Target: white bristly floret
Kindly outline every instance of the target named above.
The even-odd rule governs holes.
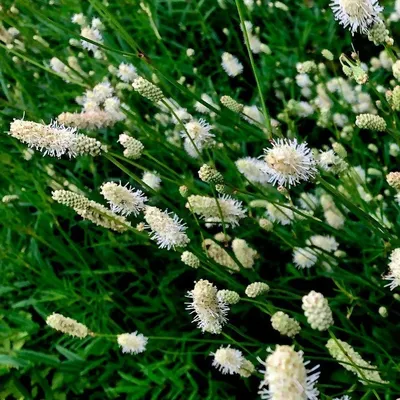
[[[239,373],[240,369],[243,364],[245,360],[241,351],[229,347],[221,347],[215,352],[210,354],[215,357],[214,358],[212,365],[217,369],[224,374],[229,374],[231,375]]]
[[[348,26],[353,36],[358,30],[361,33],[366,34],[373,22],[380,21],[379,13],[383,12],[383,7],[380,6],[378,0],[333,0],[330,4],[334,14],[335,19],[346,29]]]
[[[211,197],[196,195],[192,195],[188,197],[188,202],[185,206],[190,209],[195,213],[199,215],[209,224],[222,224],[222,222],[233,227],[239,225],[239,220],[245,218],[246,214],[241,202],[226,195],[220,196],[217,201],[215,198]]]
[[[272,147],[270,148],[264,149],[265,154],[264,158],[265,164],[265,170],[270,176],[269,182],[275,185],[284,186],[293,186],[303,181],[307,181],[314,178],[316,174],[316,162],[310,149],[308,148],[306,143],[298,144],[297,139],[279,139],[272,141]]]
[[[142,180],[147,186],[148,186],[155,191],[156,191],[160,190],[161,186],[161,179],[158,175],[158,174],[150,172],[151,171],[146,171],[143,173]]]
[[[268,203],[267,206],[267,213],[270,220],[275,223],[276,222],[282,225],[290,225],[294,220],[294,214],[292,210],[286,207],[280,207],[282,206],[276,204]]]
[[[313,251],[313,250],[307,247],[305,248],[295,248],[293,252],[293,263],[295,264],[297,268],[302,269],[309,268],[313,266],[314,266],[317,261],[317,257]]]
[[[127,333],[121,334],[117,336],[117,341],[122,350],[123,353],[136,354],[142,353],[146,350],[146,346],[149,339],[142,334],[140,334],[136,331],[132,333]]]
[[[221,64],[224,70],[227,74],[228,76],[235,77],[243,72],[243,66],[236,57],[229,53],[226,52],[222,54],[222,64]]]
[[[81,36],[90,40],[94,42],[102,44],[103,42],[103,38],[99,30],[95,28],[93,28],[86,26],[81,29]],[[82,39],[81,41],[82,47],[94,53],[97,51],[98,47],[96,44],[87,41]]]
[[[200,152],[209,145],[214,137],[214,135],[211,131],[213,127],[203,119],[193,120],[185,124],[185,130],[181,132],[182,137],[184,140],[184,148],[189,155],[194,158],[200,157],[199,156],[198,152]]]
[[[268,183],[270,178],[269,174],[265,172],[264,168],[265,164],[264,161],[251,157],[247,157],[238,159],[235,163],[240,173],[244,175],[251,183],[258,183],[264,185]]]
[[[101,187],[101,193],[108,202],[112,211],[124,215],[130,215],[132,212],[135,217],[145,208],[145,202],[147,201],[147,197],[139,190],[135,190],[127,184],[123,186],[114,182],[105,182]]]
[[[156,207],[147,206],[145,209],[145,220],[148,224],[146,228],[150,229],[151,233],[150,237],[155,240],[160,248],[166,248],[169,250],[176,247],[185,247],[190,241],[185,232],[187,228],[185,224],[180,220],[178,216],[161,210]]]
[[[204,332],[208,332],[213,334],[217,334],[221,333],[223,325],[227,324],[227,320],[226,316],[230,308],[217,296],[218,290],[213,284],[206,280],[200,280],[195,283],[194,289],[188,292],[187,297],[193,300],[187,305],[186,309],[191,311],[191,314],[195,314],[193,321],[197,323],[198,327]]]
[[[133,82],[138,76],[136,68],[131,64],[121,63],[118,68],[118,77],[124,82]]]
[[[391,290],[395,289],[396,287],[400,286],[400,248],[397,248],[392,251],[390,255],[389,272],[383,279],[387,280],[391,282],[385,286],[389,286]]]
[[[307,245],[312,245],[319,248],[331,253],[332,252],[336,251],[338,249],[339,245],[335,238],[331,236],[316,235],[312,235],[307,241]]]
[[[302,351],[296,352],[292,346],[283,346],[277,345],[275,351],[269,350],[271,354],[269,354],[265,362],[260,359],[259,360],[265,367],[265,371],[259,371],[264,373],[264,378],[259,387],[259,392],[261,399],[272,400],[318,400],[319,392],[315,385],[320,375],[319,369],[319,364],[310,370],[306,369],[308,362],[304,362]]]

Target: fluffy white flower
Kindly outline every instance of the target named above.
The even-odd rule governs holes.
[[[307,245],[312,245],[319,248],[331,253],[337,250],[339,245],[334,237],[330,236],[316,235],[312,235],[307,241]]]
[[[265,154],[264,158],[265,162],[265,171],[271,176],[269,182],[283,186],[288,185],[289,187],[298,184],[302,180],[307,181],[315,177],[316,171],[316,163],[310,149],[308,148],[306,143],[298,144],[297,140],[284,139],[272,140],[272,147],[264,150]]]
[[[99,30],[97,29],[86,26],[81,29],[81,36],[95,42],[102,44],[103,42],[103,38]],[[98,50],[98,46],[95,44],[82,39],[81,41],[82,47],[94,53]]]
[[[118,68],[118,77],[124,82],[133,82],[138,76],[136,68],[131,64],[123,63],[121,63]]]
[[[199,156],[198,152],[200,152],[211,143],[212,139],[214,138],[214,134],[211,133],[212,126],[203,119],[193,120],[185,124],[185,130],[181,133],[184,140],[184,147],[187,152],[191,157],[196,158]]]
[[[142,334],[140,334],[136,331],[132,333],[127,333],[121,334],[117,336],[117,341],[122,350],[123,353],[137,354],[141,353],[145,351],[148,340],[149,339]]]
[[[94,139],[82,134],[78,134],[77,129],[72,127],[66,127],[57,123],[55,121],[48,125],[45,125],[29,121],[19,120],[15,120],[11,123],[9,135],[19,140],[23,143],[26,143],[30,147],[42,151],[44,155],[49,155],[53,157],[60,157],[66,153],[69,157],[74,157],[78,155],[89,154],[93,156],[100,154],[102,147],[101,143]]]
[[[400,286],[400,248],[395,248],[391,253],[389,259],[390,259],[389,268],[389,272],[384,278],[385,280],[389,280],[391,282],[385,286],[389,286],[391,290],[395,289],[396,287]]]
[[[315,253],[310,248],[306,247],[307,248],[295,248],[293,252],[293,263],[295,264],[297,268],[302,269],[309,268],[313,266],[314,266],[317,261],[317,257]]]
[[[197,112],[205,114],[209,114],[211,111],[208,107],[197,101],[194,106]],[[212,99],[208,94],[204,93],[201,95],[201,99],[205,102],[209,104],[215,108],[219,109],[219,106],[214,103]]]
[[[269,219],[273,222],[277,222],[281,224],[282,225],[288,225],[292,223],[294,219],[294,214],[292,210],[286,207],[281,207],[278,205],[270,203],[268,203],[267,206],[267,211]]]
[[[255,122],[255,121],[261,124],[265,121],[264,117],[260,110],[259,110],[257,106],[253,105],[254,106],[244,106],[243,111],[243,118],[248,122],[252,124],[256,123]]]
[[[273,400],[318,400],[319,391],[314,386],[321,374],[318,370],[319,364],[310,370],[305,369],[308,362],[304,362],[302,351],[296,352],[292,346],[283,346],[277,345],[275,351],[268,350],[272,353],[267,358],[265,362],[259,360],[265,367],[265,371],[259,371],[264,373],[264,378],[260,385],[260,389],[259,393],[262,399]]]
[[[144,183],[155,191],[156,191],[160,190],[161,186],[161,179],[158,175],[158,174],[148,171],[146,171],[143,173],[142,180]]]
[[[174,214],[172,216],[167,211],[163,211],[155,207],[146,206],[145,211],[145,215],[144,217],[147,224],[146,228],[150,229],[151,233],[150,237],[155,240],[160,248],[166,248],[169,250],[176,247],[185,247],[190,241],[185,232],[187,228],[185,224],[180,220],[178,216]]]
[[[241,351],[229,347],[223,347],[221,346],[215,353],[211,353],[214,357],[212,365],[224,374],[229,374],[231,375],[239,373],[240,369],[243,364],[245,360]]]
[[[60,60],[56,57],[53,57],[50,61],[50,65],[53,70],[58,73],[63,74],[67,71],[66,70],[67,66]]]
[[[264,161],[260,160],[256,158],[248,157],[238,159],[235,163],[240,173],[243,174],[251,183],[267,184],[271,176],[265,171],[264,166]]]
[[[378,0],[333,0],[330,4],[334,14],[335,19],[345,28],[349,27],[352,34],[358,31],[365,34],[368,32],[370,25],[374,22],[380,21],[379,13],[383,11],[383,7],[380,6]]]
[[[226,195],[218,197],[218,204],[216,199],[212,197],[194,195],[188,196],[188,202],[186,207],[191,209],[195,213],[201,216],[207,223],[214,224],[222,224],[222,219],[224,223],[233,226],[239,226],[239,220],[245,217],[246,215],[241,202]],[[221,213],[223,215],[221,220]]]
[[[105,182],[101,187],[101,193],[108,202],[112,211],[124,215],[130,215],[132,212],[136,217],[145,207],[145,202],[147,201],[147,197],[139,190],[135,190],[127,184],[125,186],[119,185],[114,182]]]
[[[191,311],[191,314],[196,314],[193,320],[203,332],[207,332],[215,334],[221,333],[223,325],[225,325],[227,321],[226,316],[230,308],[217,296],[218,290],[213,284],[206,280],[200,280],[195,283],[194,289],[188,292],[187,297],[193,300],[187,305],[186,309]]]
[[[226,72],[228,76],[235,77],[243,72],[243,66],[236,57],[229,53],[225,52],[222,55],[222,64],[221,64],[225,72]]]

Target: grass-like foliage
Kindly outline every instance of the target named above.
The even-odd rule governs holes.
[[[399,160],[400,58],[400,2],[369,0],[232,0],[119,0],[18,0],[0,2],[0,175],[0,297],[0,399],[148,399],[393,400],[400,396],[400,297]]]

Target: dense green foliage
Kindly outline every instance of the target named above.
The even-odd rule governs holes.
[[[385,173],[396,170],[399,159],[390,155],[390,145],[399,141],[397,114],[391,110],[380,87],[391,87],[392,73],[382,67],[373,72],[363,90],[384,105],[382,115],[390,128],[385,134],[354,128],[354,135],[346,138],[332,121],[321,127],[321,113],[318,109],[305,119],[289,113],[280,118],[280,131],[321,150],[335,140],[346,146],[349,165],[381,171],[362,184],[373,200],[366,201],[351,178],[323,172],[319,179],[289,189],[296,206],[301,192],[326,191],[346,218],[344,229],[335,229],[326,222],[321,208],[288,226],[275,225],[271,233],[260,228],[258,220],[266,210],[248,206],[252,200],[287,203],[286,197],[272,186],[251,185],[238,171],[234,162],[244,156],[258,157],[269,144],[263,124],[251,124],[223,107],[203,117],[212,124],[218,145],[202,153],[206,162],[212,162],[223,175],[227,193],[244,202],[249,214],[236,229],[226,228],[228,235],[244,239],[260,254],[253,269],[243,269],[234,275],[202,252],[202,240],[222,231],[220,227],[209,229],[185,207],[186,199],[179,195],[179,186],[186,185],[191,193],[215,197],[215,188],[199,180],[197,171],[204,162],[190,157],[181,146],[178,131],[172,123],[164,124],[154,118],[159,108],[133,91],[123,90],[126,119],[112,127],[84,132],[109,146],[108,152],[99,157],[51,158],[36,151],[30,160],[24,158],[26,146],[7,134],[13,118],[48,123],[64,111],[79,111],[75,98],[107,77],[114,86],[119,82],[107,69],[123,62],[134,64],[140,75],[155,81],[165,94],[200,119],[193,105],[206,92],[217,105],[220,97],[227,94],[244,104],[261,106],[260,89],[271,117],[287,111],[289,99],[304,100],[296,81],[296,63],[310,60],[326,64],[326,71],[315,78],[324,85],[335,76],[343,76],[338,58],[341,53],[358,52],[363,63],[384,50],[357,34],[354,38],[336,22],[326,0],[286,0],[289,11],[269,6],[266,0],[251,11],[239,0],[214,1],[152,0],[145,4],[151,9],[151,18],[135,0],[103,1],[54,0],[2,2],[1,21],[5,28],[17,27],[24,49],[0,41],[0,110],[1,114],[0,159],[0,196],[18,194],[18,200],[0,204],[1,219],[0,246],[0,399],[245,399],[256,399],[261,373],[246,379],[224,375],[212,367],[210,353],[227,344],[238,349],[261,370],[257,357],[265,359],[268,348],[280,344],[294,344],[312,364],[321,364],[320,398],[329,400],[346,394],[355,399],[394,400],[400,393],[399,303],[382,278],[387,272],[389,252],[400,245],[399,208],[394,199],[395,191],[386,184]],[[195,270],[180,262],[181,251],[159,249],[145,231],[130,230],[121,234],[98,227],[78,217],[74,211],[52,200],[52,190],[75,187],[91,199],[106,205],[98,190],[105,181],[112,180],[141,187],[142,172],[157,170],[163,183],[160,192],[146,191],[152,205],[175,212],[188,225],[189,249],[201,259],[201,268]],[[244,298],[229,311],[229,322],[220,335],[204,334],[191,322],[192,317],[185,309],[186,295],[197,279],[208,279],[220,289],[235,290]],[[386,384],[362,383],[333,359],[324,345],[331,336],[349,342],[363,357],[377,367]],[[304,247],[307,239],[315,234],[334,235],[345,255],[341,258],[321,252],[319,263],[310,269],[297,269],[292,260],[293,248]],[[72,15],[82,12],[88,19],[99,17],[105,26],[101,48],[107,59],[97,59],[85,50],[68,44],[71,38],[80,40],[79,27],[71,22]],[[313,331],[303,315],[301,298],[311,290],[319,291],[328,298],[336,322],[328,332]],[[46,317],[54,311],[78,320],[99,335],[81,340],[64,335],[46,326]],[[259,37],[272,52],[253,55],[260,85],[258,89],[241,30],[237,4],[247,20],[260,29]],[[150,339],[146,352],[136,355],[122,354],[113,335],[138,330]],[[270,315],[280,309],[300,321],[303,331],[292,341],[271,328]],[[79,65],[85,73],[78,79],[67,82],[49,66],[53,56],[64,62],[80,52]],[[126,131],[144,144],[145,152],[138,161],[124,158],[117,137]],[[232,79],[221,68],[221,54],[226,51],[236,55],[244,65],[244,73]],[[346,114],[352,127],[357,115],[339,94],[329,93],[332,103],[331,113]],[[265,296],[254,300],[245,297],[245,286],[256,281],[267,282],[272,290]],[[400,32],[399,23],[391,23],[391,34],[396,42]],[[320,54],[328,48],[336,58],[330,63]],[[393,11],[393,2],[385,1],[385,17]],[[377,310],[386,306],[389,317],[383,318]],[[130,217],[133,227],[144,219]],[[367,147],[371,142],[377,146],[377,153]],[[187,49],[194,49],[194,55],[188,58]],[[13,3],[20,13],[9,11]],[[383,200],[377,196],[389,189]],[[323,268],[326,261],[333,268]]]

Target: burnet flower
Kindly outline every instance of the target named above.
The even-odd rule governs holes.
[[[311,291],[308,295],[304,296],[302,300],[302,307],[308,322],[311,326],[313,330],[314,329],[321,331],[327,330],[334,323],[332,313],[327,300],[322,294],[314,291]]]
[[[200,280],[195,283],[194,289],[187,292],[187,297],[191,299],[191,303],[187,303],[187,310],[191,311],[191,314],[196,314],[193,320],[202,331],[203,332],[208,332],[214,334],[218,334],[222,332],[222,327],[226,324],[227,320],[226,316],[230,308],[217,296],[218,290],[213,284],[206,280]]]
[[[124,151],[123,153],[125,157],[132,159],[139,159],[141,156],[144,149],[144,147],[142,143],[138,140],[132,137],[125,133],[124,133],[120,135],[119,136],[118,142],[124,147]]]
[[[250,247],[244,239],[236,238],[232,242],[232,249],[236,257],[243,267],[249,269],[253,268],[255,261],[258,256],[257,251]]]
[[[185,247],[190,241],[185,232],[187,228],[185,224],[179,218],[176,214],[169,213],[168,211],[163,211],[156,207],[147,206],[145,209],[145,213],[144,218],[147,223],[146,228],[151,230],[151,234],[150,235],[151,239],[155,240],[160,248],[166,248],[169,250],[176,247]]]
[[[121,63],[118,68],[118,72],[117,74],[120,79],[124,82],[132,82],[138,77],[136,68],[131,64],[123,63]]]
[[[261,399],[274,400],[318,400],[319,392],[315,385],[321,373],[318,370],[319,364],[311,369],[306,368],[309,362],[304,362],[302,351],[296,352],[293,346],[283,346],[277,345],[274,351],[269,349],[270,353],[265,362],[260,359],[259,360],[265,367],[265,371],[259,371],[264,373],[264,378],[260,384],[259,388],[259,392]]]
[[[212,365],[224,374],[238,374],[243,377],[248,377],[255,372],[255,367],[250,361],[246,360],[240,350],[234,349],[229,346],[225,347],[221,346],[216,352],[209,354],[214,357]]]
[[[65,205],[74,209],[77,214],[99,226],[119,232],[123,232],[130,228],[131,226],[130,222],[124,217],[116,214],[102,205],[88,199],[84,196],[67,190],[55,190],[52,194],[52,198],[59,203]]]
[[[10,126],[9,135],[28,145],[30,147],[42,151],[44,155],[49,155],[53,157],[60,157],[65,154],[71,157],[75,157],[79,155],[88,154],[93,156],[100,155],[102,148],[102,144],[98,141],[85,135],[78,133],[76,128],[65,127],[59,124],[55,121],[48,125],[27,121],[15,119]]]
[[[241,351],[236,349],[231,348],[230,346],[226,347],[221,346],[216,352],[211,354],[214,358],[212,364],[214,367],[224,374],[229,374],[231,375],[240,373],[239,371],[245,360],[245,359]]]
[[[222,55],[222,66],[227,75],[231,77],[235,77],[243,72],[243,66],[236,57],[231,54],[225,51]]]
[[[195,120],[193,119],[184,125],[185,130],[181,132],[181,135],[184,140],[184,148],[189,155],[194,158],[200,157],[199,156],[198,152],[200,152],[209,145],[211,144],[214,137],[214,135],[211,131],[213,127],[207,122],[203,119]]]
[[[377,383],[385,383],[380,376],[376,366],[373,365],[369,362],[363,359],[361,355],[357,352],[354,349],[350,344],[341,340],[330,338],[327,343],[326,346],[331,356],[335,359],[347,370],[353,373],[359,377],[361,383],[368,385],[369,381]]]
[[[239,225],[239,220],[244,218],[246,214],[241,202],[226,195],[220,196],[218,199],[218,204],[216,199],[212,197],[194,195],[188,196],[187,208],[191,209],[194,213],[200,215],[208,224],[222,224],[222,222],[233,227]],[[222,213],[222,219],[220,218]]]
[[[57,313],[54,313],[47,317],[46,322],[50,327],[63,333],[82,339],[89,335],[90,333],[89,329],[84,325],[80,323],[75,320]]]
[[[301,329],[300,324],[294,319],[282,311],[279,311],[272,315],[271,320],[272,327],[276,330],[281,334],[289,337],[293,337],[299,333]]]
[[[148,186],[155,191],[156,191],[160,190],[161,186],[161,179],[158,174],[153,172],[147,171],[145,171],[142,176],[142,181]]]
[[[383,11],[383,7],[380,6],[378,0],[333,0],[330,4],[334,14],[335,19],[346,29],[348,26],[353,36],[358,30],[361,33],[366,34],[373,22],[380,21],[379,13]]]
[[[254,282],[246,287],[245,292],[248,297],[253,298],[257,297],[266,293],[270,290],[269,286],[265,283],[261,282]]]
[[[314,251],[310,248],[308,247],[304,247],[306,248],[295,248],[293,252],[293,262],[296,266],[297,268],[301,269],[310,268],[316,264],[317,260],[317,256]]]
[[[110,205],[111,211],[125,215],[129,216],[132,212],[136,217],[145,207],[145,203],[147,200],[147,198],[141,190],[135,190],[127,184],[123,186],[114,182],[105,182],[101,187],[101,193]]]
[[[284,186],[293,186],[303,181],[307,181],[314,178],[316,174],[316,163],[310,148],[308,148],[306,143],[298,144],[297,139],[279,139],[272,141],[272,147],[264,150],[265,172],[270,175],[269,182],[275,185]]]
[[[136,331],[132,333],[127,333],[121,334],[117,336],[117,341],[122,350],[123,353],[136,354],[142,353],[146,350],[146,346],[148,342],[148,338],[141,334]]]
[[[389,267],[389,273],[383,278],[386,280],[391,281],[385,286],[389,286],[391,290],[395,289],[396,287],[400,286],[400,248],[396,248],[391,252],[390,257],[390,261],[388,265]]]
[[[264,161],[251,157],[247,157],[236,160],[235,164],[241,174],[242,174],[252,183],[258,183],[264,185],[268,183],[270,179],[270,174],[265,171],[265,165]]]

